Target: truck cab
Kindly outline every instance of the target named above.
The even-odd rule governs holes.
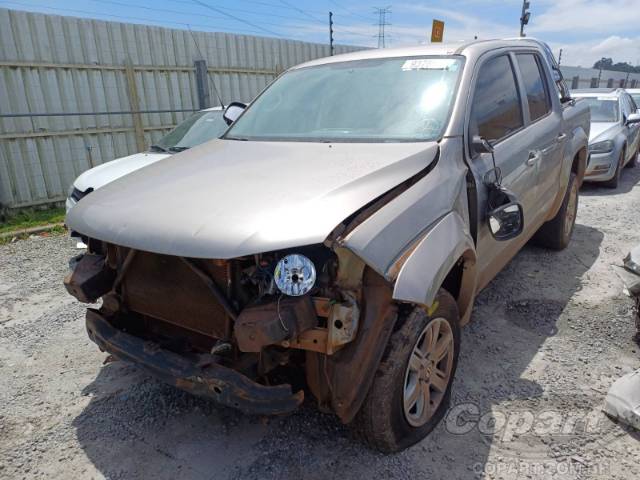
[[[88,308],[86,323],[90,339],[118,359],[129,360],[171,384],[250,414],[279,414],[293,411],[310,394],[320,410],[334,414],[358,431],[369,444],[382,451],[398,451],[424,438],[441,420],[447,408],[460,348],[460,329],[470,320],[474,297],[530,239],[555,250],[570,243],[577,211],[578,191],[586,165],[589,109],[569,97],[547,46],[535,40],[491,40],[460,44],[363,51],[316,60],[289,69],[246,108],[232,103],[224,113],[231,126],[223,136],[122,177],[91,194],[70,211],[66,223],[85,238],[89,251],[75,260],[64,285],[78,300],[89,303],[102,299],[101,308]]]

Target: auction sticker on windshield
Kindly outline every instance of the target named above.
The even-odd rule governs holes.
[[[406,60],[402,66],[402,71],[415,70],[448,70],[454,72],[458,70],[459,63],[456,59],[434,58],[424,58],[420,59],[414,59]]]

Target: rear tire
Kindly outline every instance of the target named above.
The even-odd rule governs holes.
[[[449,404],[452,381],[456,370],[460,345],[459,316],[456,302],[449,293],[441,289],[433,305],[437,306],[430,317],[423,308],[417,307],[407,314],[401,327],[392,334],[369,392],[353,423],[353,428],[371,448],[388,453],[400,451],[420,441],[434,429],[446,413]]]
[[[574,227],[577,213],[578,203],[578,189],[577,178],[575,174],[571,172],[568,186],[561,206],[555,217],[541,226],[534,236],[533,241],[538,245],[555,250],[561,250],[565,248],[569,245]]]
[[[621,174],[621,171],[623,167],[625,156],[626,154],[624,150],[623,150],[615,170],[613,178],[607,181],[602,183],[603,187],[614,189],[618,187]]]

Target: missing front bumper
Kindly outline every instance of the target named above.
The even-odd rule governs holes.
[[[118,359],[130,361],[141,366],[160,380],[196,395],[211,398],[222,404],[239,410],[248,414],[272,415],[289,413],[297,408],[305,398],[303,390],[292,393],[290,385],[262,386],[236,371],[218,364],[211,364],[203,369],[190,360],[180,355],[161,348],[156,344],[139,338],[119,330],[110,324],[97,310],[87,309],[86,326],[89,337],[103,350],[108,352]]]

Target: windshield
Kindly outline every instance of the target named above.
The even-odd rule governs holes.
[[[214,110],[195,113],[184,121],[153,145],[152,148],[174,152],[178,152],[219,137],[226,130],[227,125],[223,118],[221,110]]]
[[[370,59],[321,65],[292,70],[283,75],[266,90],[232,126],[224,138],[244,140],[351,141],[426,141],[438,139],[446,126],[462,63],[461,57],[400,58]]]
[[[636,104],[636,105],[640,106],[640,93],[636,94],[635,92],[634,94],[630,94]]]
[[[589,105],[591,114],[591,122],[617,122],[619,119],[619,103],[617,98],[613,97],[583,97],[583,101]]]

